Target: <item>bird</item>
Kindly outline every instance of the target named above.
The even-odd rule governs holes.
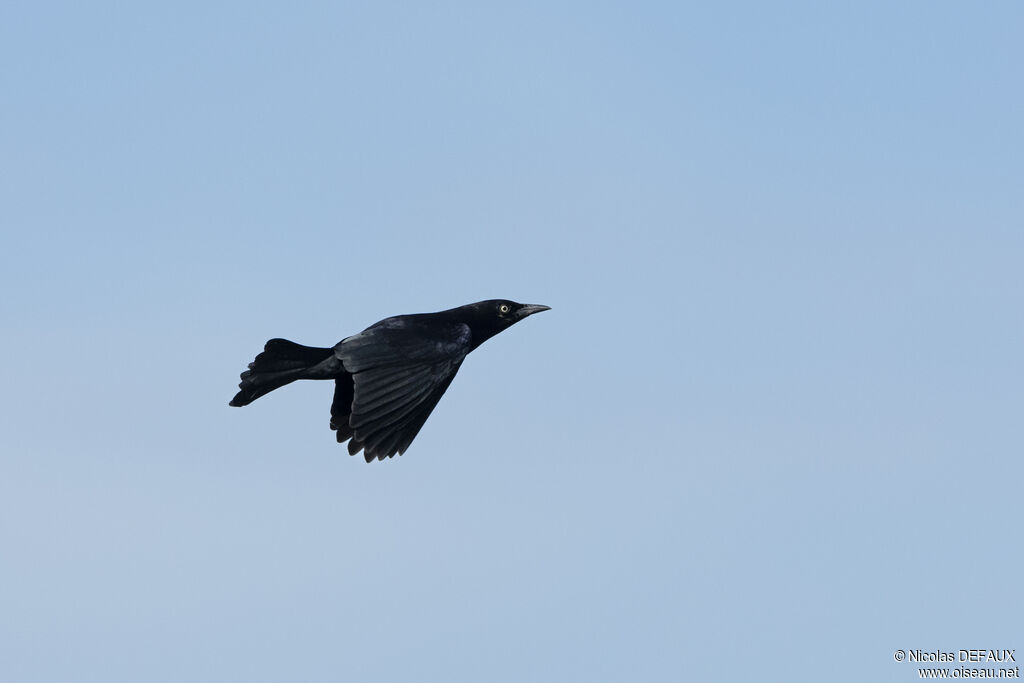
[[[281,338],[270,339],[240,377],[239,391],[228,404],[239,408],[274,390],[300,379],[335,380],[330,425],[339,444],[348,441],[348,453],[353,456],[362,451],[367,463],[404,454],[451,383],[467,355],[489,339],[530,315],[551,309],[546,305],[524,304],[504,299],[491,299],[432,313],[400,315],[386,318],[330,347],[309,347]]]

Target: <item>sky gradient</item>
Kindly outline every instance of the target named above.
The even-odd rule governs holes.
[[[1024,10],[1019,3],[429,3],[174,3],[14,3],[0,8],[0,276],[5,378],[0,404],[0,679],[7,681],[557,681],[916,681],[916,666],[892,661],[895,649],[1023,648],[1021,563],[1024,250]],[[349,457],[328,428],[331,385],[299,382],[241,409],[228,408],[240,372],[270,336],[326,347],[388,315],[432,311],[496,297],[552,306],[474,351],[405,456],[380,464]]]

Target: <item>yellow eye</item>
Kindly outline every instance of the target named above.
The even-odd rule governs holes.
[[[499,306],[499,311],[504,314],[504,313],[508,313],[510,309],[509,305],[505,304],[503,304]]]

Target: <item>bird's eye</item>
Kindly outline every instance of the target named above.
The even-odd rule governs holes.
[[[505,304],[503,304],[499,306],[499,311],[504,314],[504,313],[508,313],[510,309],[509,305]]]

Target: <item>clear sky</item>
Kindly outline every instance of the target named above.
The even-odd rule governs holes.
[[[0,680],[16,682],[427,681],[915,681],[915,665],[894,662],[895,650],[1024,649],[1022,578],[1024,350],[1024,7],[1018,2],[830,3],[199,3],[13,2],[0,7],[0,312],[4,366],[0,411]],[[240,372],[270,336],[326,347],[388,315],[438,310],[494,296],[553,306],[474,351],[405,457],[369,465],[337,446],[328,427],[331,385],[299,382],[241,409],[228,408]]]

